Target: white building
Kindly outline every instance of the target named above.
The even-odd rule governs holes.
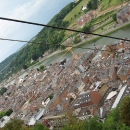
[[[4,127],[6,123],[8,123],[10,121],[10,117],[6,116],[5,116],[1,118],[0,121],[0,128]]]

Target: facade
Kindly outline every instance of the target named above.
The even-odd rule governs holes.
[[[117,22],[121,24],[125,23],[126,22],[130,21],[130,6],[128,5],[124,7],[123,8],[123,9],[117,13]]]
[[[91,11],[87,13],[83,16],[82,16],[76,21],[78,26],[81,27],[82,27],[93,19],[95,15],[95,11]]]

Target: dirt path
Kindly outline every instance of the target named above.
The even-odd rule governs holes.
[[[114,10],[118,9],[128,4],[130,2],[126,2],[126,3],[121,4],[117,6],[113,6],[103,11],[99,12],[98,13],[97,17],[107,13]],[[100,10],[100,9],[99,8],[99,10]]]

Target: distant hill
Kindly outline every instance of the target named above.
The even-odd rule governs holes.
[[[32,43],[30,42],[34,40],[36,36],[34,36],[34,37],[30,39],[28,43],[25,44],[19,49],[16,51],[18,52],[28,45],[28,44]]]
[[[0,63],[0,73],[1,71],[2,70],[6,67],[8,66],[6,65],[9,65],[15,57],[16,57],[20,50],[21,50],[29,44],[36,36],[34,36],[34,37],[30,39],[28,43],[25,44],[18,50],[13,54],[12,54]]]
[[[38,58],[43,56],[44,53],[49,50],[52,52],[59,48],[59,46],[51,46],[58,43],[61,43],[65,35],[65,31],[63,31],[55,29],[44,27],[37,35],[33,41],[34,42],[39,43],[37,44],[28,44],[21,48],[17,52],[10,56],[1,63],[0,64],[0,70],[2,70],[6,65],[6,68],[2,71],[2,75],[0,75],[0,82],[5,79],[6,79],[14,73],[16,73],[22,69],[24,65],[27,65],[28,67],[38,62]],[[58,14],[54,16],[48,24],[49,25],[61,27],[63,27],[67,28],[69,25],[70,24],[69,21],[63,21],[63,20],[68,13],[73,9],[75,4],[77,4],[78,3],[71,2],[71,3],[64,7]],[[45,43],[49,43],[51,45],[45,45]],[[35,62],[31,63],[31,59],[35,60],[33,61]],[[39,44],[40,43],[42,44]]]
[[[59,44],[66,40],[69,37],[73,35],[72,32],[70,33],[66,31],[62,30],[54,29],[45,27],[31,40],[36,43],[28,44],[26,44],[15,53],[10,56],[0,64],[0,70],[3,70],[2,73],[2,75],[0,75],[0,82],[5,79],[6,79],[14,73],[16,73],[22,69],[25,65],[29,67],[37,62],[38,62],[38,58],[43,56],[43,54],[47,51],[51,52],[50,53],[56,50],[60,47],[54,44]],[[72,2],[66,6],[57,14],[52,18],[48,24],[48,25],[61,27],[68,28],[75,28],[76,24],[76,20],[82,15],[84,15],[86,11],[81,11],[83,6],[85,6],[86,5],[88,9],[86,10],[88,11],[95,8],[95,4],[92,4],[96,1],[96,5],[98,1],[98,5],[100,5],[100,11],[101,11],[112,6],[117,5],[122,3],[122,0],[83,0],[79,0],[75,3],[76,2]],[[33,64],[32,62],[31,64],[31,60],[34,60]],[[89,9],[87,5],[87,3],[89,5]]]
[[[3,68],[4,69],[8,64],[9,66],[9,62],[10,64],[15,57],[16,57],[17,53],[15,53],[11,55],[10,56],[0,63],[0,70],[1,72]]]

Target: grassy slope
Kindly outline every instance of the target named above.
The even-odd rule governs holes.
[[[81,1],[69,14],[64,18],[64,21],[71,21],[71,18],[74,18],[74,15],[78,15],[81,10],[82,6],[87,5],[87,4],[89,0],[85,0]]]
[[[122,3],[123,2],[128,1],[130,0],[102,0],[101,5],[101,11],[102,11],[112,6],[116,6]]]
[[[76,24],[77,26],[76,21],[79,17],[84,15],[84,12],[81,12],[81,7],[85,5],[87,5],[87,4],[89,0],[83,0],[69,13],[68,14],[63,20],[66,21],[70,21],[71,22],[70,27],[74,27],[74,29],[78,28],[76,26]],[[112,6],[118,5],[122,3],[122,1],[130,1],[130,0],[101,0],[101,9],[102,11],[111,7]],[[71,32],[67,32],[69,31],[65,32],[66,36],[65,39],[68,39],[66,38],[74,33]],[[99,21],[101,21],[102,18],[101,17]],[[77,15],[77,17],[74,16]],[[103,19],[105,17],[104,15]],[[80,11],[80,15],[79,13]],[[98,20],[97,21],[98,23]]]
[[[81,10],[81,7],[85,5],[87,5],[87,4],[89,0],[83,0],[69,13],[68,14],[64,19],[64,21],[71,21],[71,17],[73,20],[73,21],[77,19],[78,17],[75,18],[74,15],[78,15]],[[130,0],[105,0],[101,0],[101,11],[102,11],[106,9],[112,7],[110,6],[115,6],[121,4],[122,2],[123,1],[123,2],[128,1],[130,1]],[[85,13],[80,14],[82,15]]]

